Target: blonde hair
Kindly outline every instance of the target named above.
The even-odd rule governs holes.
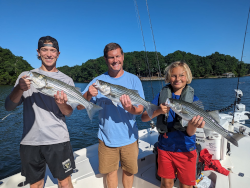
[[[166,68],[164,72],[165,76],[165,82],[168,83],[170,82],[171,74],[172,69],[179,66],[184,67],[182,68],[186,71],[187,77],[187,84],[190,84],[192,80],[192,73],[189,67],[186,62],[182,61],[176,61],[172,63],[168,66]]]

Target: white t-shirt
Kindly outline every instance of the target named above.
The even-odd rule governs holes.
[[[19,103],[15,103],[10,100],[9,96],[6,97],[5,106],[6,110],[13,110],[19,105],[23,104],[23,133],[21,143],[23,145],[49,145],[53,144],[62,143],[70,140],[68,130],[65,121],[65,116],[61,112],[59,108],[55,102],[54,98],[43,94],[31,85],[30,89],[24,92]],[[59,71],[57,72],[47,72],[42,70],[38,68],[31,71],[33,72],[37,72],[44,75],[57,79],[66,83],[70,85],[74,86],[74,82],[71,78]],[[20,74],[16,82],[15,86],[19,83],[19,79],[23,76],[28,74],[28,71],[27,71]]]

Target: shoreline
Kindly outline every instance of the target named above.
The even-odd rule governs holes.
[[[140,77],[138,78],[142,81],[148,81],[153,80],[151,81],[163,80],[166,78],[162,77],[152,76],[154,77],[149,78],[151,77]],[[225,78],[236,78],[238,77],[233,77],[219,76],[215,76],[213,77],[193,77],[193,79],[210,79]],[[245,75],[241,77],[249,76],[250,76],[250,75]]]

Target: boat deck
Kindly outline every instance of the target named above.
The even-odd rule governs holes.
[[[228,169],[231,171],[228,177],[214,171],[204,171],[204,174],[214,181],[216,188],[228,188],[249,187],[250,177],[250,165],[248,162],[248,158],[250,155],[250,138],[246,137],[239,141],[239,147],[236,147],[231,144],[231,156],[226,155],[225,159],[221,161],[222,166]],[[139,149],[138,164],[139,170],[134,179],[133,188],[153,188],[160,187],[160,181],[155,176],[156,170],[155,159],[156,156],[153,152],[154,145],[158,138],[158,132],[153,129],[145,129],[140,131],[139,132]],[[75,173],[72,174],[72,181],[75,188],[97,188],[106,187],[105,183],[105,177],[99,173],[98,166],[98,144],[97,144],[84,148],[74,152],[74,154],[76,165]],[[0,188],[18,187],[26,180],[20,173],[4,179],[3,178],[3,183]],[[48,168],[47,167],[45,179],[45,188],[58,188],[57,180],[53,177]],[[122,171],[119,167],[118,176],[119,181],[118,188],[122,188]],[[178,179],[175,183],[175,187],[178,187]],[[29,184],[20,187],[28,188]],[[244,173],[243,177],[239,176],[239,173]],[[250,132],[250,128],[247,128],[246,132]]]

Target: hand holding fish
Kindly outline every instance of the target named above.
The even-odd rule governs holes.
[[[193,126],[197,128],[203,128],[205,125],[205,121],[203,121],[203,117],[201,117],[198,115],[199,116],[195,116],[189,121],[188,125],[191,126]]]
[[[163,103],[159,105],[160,109],[158,109],[160,114],[167,114],[169,111],[170,109],[171,108],[166,105],[164,104],[166,103]]]
[[[23,92],[29,90],[30,88],[31,81],[27,78],[29,77],[25,75],[23,76],[19,79],[19,83],[18,84],[11,93],[10,96],[11,101],[15,103],[19,103],[20,100],[23,94]]]
[[[131,102],[130,97],[127,95],[123,95],[120,97],[120,101],[124,109],[128,111],[128,112],[132,112],[131,111],[133,107],[133,106]]]
[[[97,96],[98,92],[98,91],[95,86],[97,85],[94,83],[91,85],[90,84],[88,91],[83,95],[85,99],[88,99],[86,100],[90,101],[92,97]],[[82,110],[86,108],[82,105],[78,105],[77,108],[78,110]]]
[[[55,98],[55,101],[61,112],[66,116],[72,113],[73,109],[76,105],[80,106],[81,105],[86,108],[89,118],[92,120],[94,114],[98,111],[102,109],[101,107],[90,102],[84,97],[83,96],[79,88],[73,86],[61,81],[45,75],[41,74],[37,72],[29,72],[28,74],[28,78],[25,78],[29,80],[30,80],[34,88],[35,88],[40,92],[51,97]],[[13,98],[13,99],[9,98],[14,102],[16,101],[16,103],[20,101],[21,94],[20,96],[17,95],[13,96],[9,96]]]
[[[96,80],[95,84],[97,85],[93,86],[98,89],[102,95],[103,95],[110,99],[115,106],[119,106],[117,105],[123,102],[120,100],[123,95],[129,96],[129,102],[127,97],[125,102],[125,98],[122,100],[124,100],[123,104],[122,104],[125,110],[132,114],[137,115],[141,114],[143,111],[144,106],[150,116],[148,117],[152,117],[153,112],[158,109],[159,109],[159,107],[151,103],[146,101],[142,98],[140,96],[136,90],[126,88],[122,86],[113,84],[100,80]],[[137,107],[133,105],[138,105],[138,107]],[[130,108],[131,110],[128,109]]]
[[[119,99],[122,105],[125,110],[132,114],[137,115],[141,114],[143,111],[143,107],[144,109],[143,105],[138,105],[138,107],[137,107],[133,105],[129,95],[123,94],[125,95],[121,95],[121,97]]]
[[[230,132],[222,127],[220,123],[219,111],[215,111],[207,112],[204,110],[204,106],[202,105],[201,101],[196,101],[192,103],[187,102],[180,100],[169,98],[166,101],[166,105],[171,107],[172,110],[181,117],[182,117],[182,125],[183,127],[187,125],[187,134],[190,136],[194,134],[196,130],[196,128],[203,128],[215,131],[221,135],[234,145],[238,147],[238,140],[242,138],[239,133]]]
[[[198,115],[199,116],[194,116],[188,123],[187,130],[187,134],[190,136],[194,135],[196,131],[196,128],[203,128],[205,125],[205,121],[203,119],[203,117],[202,117]]]
[[[19,80],[19,89],[23,91],[26,91],[31,88],[30,87],[31,81],[29,79],[25,79],[28,77],[26,75],[22,76]]]
[[[97,88],[95,87],[96,85],[94,82],[93,84],[89,86],[88,93],[88,97],[90,94],[91,98],[97,96],[98,92]]]
[[[58,90],[57,92],[54,96],[55,100],[56,103],[60,105],[66,104],[67,100],[68,102],[67,96],[63,91],[59,92]]]
[[[68,101],[67,96],[63,91],[59,92],[58,90],[57,93],[54,95],[55,101],[59,108],[62,113],[62,114],[67,115],[68,115],[73,111],[72,107],[67,104],[66,102]]]

